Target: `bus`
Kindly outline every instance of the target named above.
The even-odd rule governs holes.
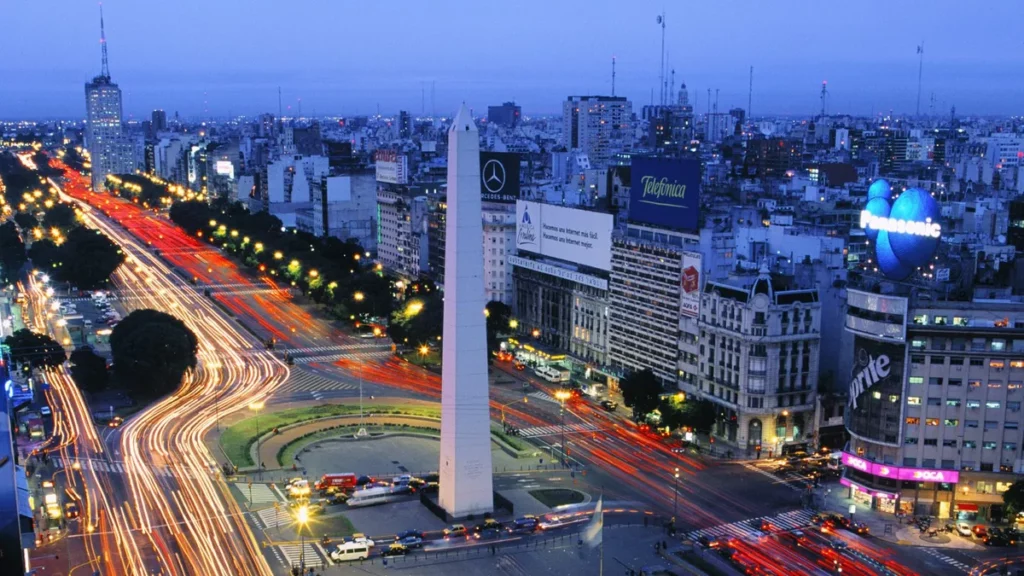
[[[378,487],[354,491],[346,502],[349,507],[356,507],[369,506],[387,503],[397,500],[402,495],[397,493],[390,487]]]
[[[549,366],[535,368],[535,372],[537,376],[549,382],[555,383],[570,382],[570,372],[567,370],[557,368]]]

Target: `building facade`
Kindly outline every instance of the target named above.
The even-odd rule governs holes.
[[[112,82],[109,76],[99,75],[85,85],[86,107],[85,139],[90,156],[93,190],[105,190],[105,181],[108,174],[124,173],[122,156],[124,145],[122,130],[122,95],[118,85]]]
[[[510,128],[514,128],[519,123],[521,116],[521,107],[512,102],[505,102],[499,106],[488,106],[488,123],[492,123],[498,125]]]
[[[507,256],[515,253],[515,204],[483,203],[484,281],[488,300],[511,304],[513,295],[513,281],[512,274],[507,265]]]
[[[599,168],[606,167],[614,154],[631,151],[634,136],[632,129],[632,103],[624,97],[606,96],[570,96],[563,103],[563,128],[562,133],[563,143],[568,151],[577,150],[588,155],[592,167]]]
[[[702,292],[699,321],[699,379],[695,387],[684,383],[679,387],[687,393],[713,401],[719,408],[719,416],[713,429],[713,435],[750,453],[760,452],[779,454],[792,450],[808,448],[813,443],[816,397],[819,368],[821,307],[817,289],[801,290],[786,290],[776,285],[765,263],[752,282],[707,282]]]
[[[942,302],[850,290],[847,299],[847,329],[853,337],[854,355],[846,426],[852,438],[842,457],[847,470],[842,480],[854,499],[885,512],[934,515],[968,521],[998,521],[1005,516],[1001,495],[1024,471],[1021,455],[1021,411],[1024,389],[1024,311],[1013,303]]]
[[[379,184],[377,191],[378,232],[377,239],[378,258],[382,264],[407,279],[417,279],[420,274],[429,271],[429,247],[427,198],[423,196],[411,196],[402,188]]]

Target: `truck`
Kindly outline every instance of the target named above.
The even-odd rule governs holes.
[[[315,488],[319,491],[327,490],[329,488],[334,488],[346,490],[354,489],[357,485],[358,477],[355,473],[331,473],[322,475],[320,480],[315,483]]]

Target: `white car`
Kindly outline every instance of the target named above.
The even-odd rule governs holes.
[[[356,533],[349,537],[345,538],[345,543],[352,543],[364,545],[371,548],[375,546],[375,542],[362,533]]]
[[[959,535],[965,537],[972,537],[972,530],[970,524],[964,522],[960,522],[956,524],[956,530]]]

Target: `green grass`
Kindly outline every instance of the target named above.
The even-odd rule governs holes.
[[[343,536],[350,536],[357,531],[351,521],[343,514],[339,514],[325,517],[315,517],[311,523],[311,528],[315,530],[315,535],[319,537],[325,534],[331,536],[333,540],[339,540]],[[327,507],[328,513],[344,508],[343,504]]]
[[[522,451],[528,448],[519,438],[510,436],[505,434],[501,426],[496,424],[492,423],[491,430],[492,435],[498,438],[502,441],[510,446],[517,451]]]
[[[233,464],[240,467],[254,466],[250,453],[250,448],[256,441],[257,419],[260,433],[264,434],[276,427],[280,428],[289,425],[321,418],[358,414],[360,406],[348,404],[323,404],[315,406],[289,409],[255,415],[240,421],[224,429],[220,439],[222,449]],[[395,414],[430,417],[439,418],[439,411],[420,408],[410,408],[399,406],[379,405],[381,406],[367,406],[366,411],[375,414]]]
[[[530,491],[529,494],[545,505],[551,508],[564,505],[582,503],[586,496],[581,492],[569,489],[539,489]]]

